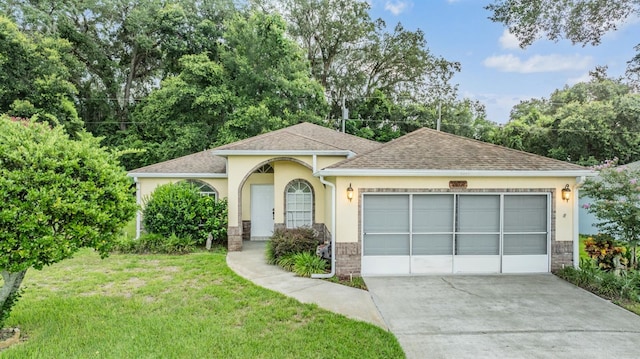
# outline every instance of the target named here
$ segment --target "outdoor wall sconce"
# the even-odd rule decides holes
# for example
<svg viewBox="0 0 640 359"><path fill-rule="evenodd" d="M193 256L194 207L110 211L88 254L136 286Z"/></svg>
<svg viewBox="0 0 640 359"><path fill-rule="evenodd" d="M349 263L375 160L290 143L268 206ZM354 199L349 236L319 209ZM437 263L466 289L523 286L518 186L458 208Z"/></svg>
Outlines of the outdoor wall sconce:
<svg viewBox="0 0 640 359"><path fill-rule="evenodd" d="M352 187L350 182L349 188L348 186L347 191L347 197L349 201L350 202L351 202L354 196L354 189Z"/></svg>
<svg viewBox="0 0 640 359"><path fill-rule="evenodd" d="M570 200L571 194L571 190L569 186L569 184L566 184L564 188L561 191L561 195L563 200L567 202Z"/></svg>

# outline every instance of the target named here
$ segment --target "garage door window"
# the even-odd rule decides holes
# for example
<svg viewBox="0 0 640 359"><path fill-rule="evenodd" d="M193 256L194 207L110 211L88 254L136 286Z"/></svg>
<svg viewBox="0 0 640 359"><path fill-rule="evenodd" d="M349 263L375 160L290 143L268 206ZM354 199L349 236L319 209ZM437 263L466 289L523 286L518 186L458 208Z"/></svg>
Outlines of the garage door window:
<svg viewBox="0 0 640 359"><path fill-rule="evenodd" d="M547 201L545 196L510 195L504 197L504 255L542 255L547 254Z"/></svg>
<svg viewBox="0 0 640 359"><path fill-rule="evenodd" d="M454 197L451 195L414 195L412 208L413 214L412 228L413 238L413 255L451 255L453 251L453 219Z"/></svg>
<svg viewBox="0 0 640 359"><path fill-rule="evenodd" d="M409 234L409 196L385 195L367 196L365 208L364 209L366 221L364 230L365 234L363 251L365 255L410 255L409 245L410 241Z"/></svg>
<svg viewBox="0 0 640 359"><path fill-rule="evenodd" d="M499 255L500 213L500 197L497 195L459 195L457 199L456 240L456 254L461 255Z"/></svg>

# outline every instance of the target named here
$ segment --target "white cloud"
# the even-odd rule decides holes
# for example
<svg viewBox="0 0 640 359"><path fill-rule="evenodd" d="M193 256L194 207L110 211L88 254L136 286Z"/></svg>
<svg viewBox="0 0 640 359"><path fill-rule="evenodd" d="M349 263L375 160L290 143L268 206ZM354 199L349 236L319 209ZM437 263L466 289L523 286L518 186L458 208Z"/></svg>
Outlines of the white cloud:
<svg viewBox="0 0 640 359"><path fill-rule="evenodd" d="M503 49L518 49L520 48L518 40L514 34L510 33L508 29L504 29L503 34L500 36L499 41Z"/></svg>
<svg viewBox="0 0 640 359"><path fill-rule="evenodd" d="M483 63L486 67L493 68L503 72L531 73L550 72L554 72L570 70L578 71L590 68L593 61L591 56L569 55L560 55L556 54L548 55L535 55L523 61L520 57L509 54L507 55L492 56L485 59Z"/></svg>
<svg viewBox="0 0 640 359"><path fill-rule="evenodd" d="M412 7L412 2L408 1L396 0L392 0L394 1L386 1L385 8L385 10L389 11L396 16L400 14L406 10Z"/></svg>
<svg viewBox="0 0 640 359"><path fill-rule="evenodd" d="M465 98L473 98L486 105L487 119L501 124L508 122L512 108L516 105L525 100L528 100L536 96L507 94L487 93L473 93L467 92L463 94Z"/></svg>
<svg viewBox="0 0 640 359"><path fill-rule="evenodd" d="M567 81L567 85L572 86L578 83L583 82L589 82L591 79L591 75L590 77L589 72L587 72L577 77L573 77L568 79Z"/></svg>

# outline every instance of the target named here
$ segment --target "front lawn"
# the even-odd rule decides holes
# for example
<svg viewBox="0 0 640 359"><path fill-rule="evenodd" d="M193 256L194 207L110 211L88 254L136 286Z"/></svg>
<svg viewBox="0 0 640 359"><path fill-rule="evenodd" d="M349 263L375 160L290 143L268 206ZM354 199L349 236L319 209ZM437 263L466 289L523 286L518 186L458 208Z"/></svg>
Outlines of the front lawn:
<svg viewBox="0 0 640 359"><path fill-rule="evenodd" d="M403 358L404 354L393 335L373 325L355 321L308 304L303 304L274 292L258 287L236 275L225 265L225 252L209 253L202 252L181 256L155 255L113 255L103 261L90 250L83 250L74 257L40 271L30 270L23 285L26 291L7 322L7 326L19 326L28 340L0 353L1 358L379 358Z"/></svg>

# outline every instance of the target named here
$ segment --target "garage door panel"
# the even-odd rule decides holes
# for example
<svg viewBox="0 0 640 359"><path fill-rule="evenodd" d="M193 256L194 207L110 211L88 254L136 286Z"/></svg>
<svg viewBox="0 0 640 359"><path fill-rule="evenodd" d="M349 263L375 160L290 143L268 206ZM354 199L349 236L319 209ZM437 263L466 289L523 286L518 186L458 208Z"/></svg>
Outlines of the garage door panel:
<svg viewBox="0 0 640 359"><path fill-rule="evenodd" d="M412 255L453 255L453 234L414 234L412 241Z"/></svg>
<svg viewBox="0 0 640 359"><path fill-rule="evenodd" d="M452 195L414 195L412 204L413 216L413 231L425 233L428 232L449 232L453 230L453 219L454 200Z"/></svg>
<svg viewBox="0 0 640 359"><path fill-rule="evenodd" d="M454 273L500 273L501 266L500 265L500 255L459 255L454 257Z"/></svg>
<svg viewBox="0 0 640 359"><path fill-rule="evenodd" d="M456 255L498 255L499 253L500 240L498 234L456 234Z"/></svg>
<svg viewBox="0 0 640 359"><path fill-rule="evenodd" d="M503 241L503 255L547 255L547 233L542 234L505 234Z"/></svg>
<svg viewBox="0 0 640 359"><path fill-rule="evenodd" d="M431 255L427 256L417 255L411 256L411 274L448 274L452 273L453 267L453 255Z"/></svg>
<svg viewBox="0 0 640 359"><path fill-rule="evenodd" d="M364 233L409 233L409 195L374 195L372 196L366 196L364 210Z"/></svg>
<svg viewBox="0 0 640 359"><path fill-rule="evenodd" d="M362 266L361 271L362 275L405 275L410 274L410 256L362 256Z"/></svg>
<svg viewBox="0 0 640 359"><path fill-rule="evenodd" d="M380 256L409 255L410 251L409 247L410 243L409 238L409 234L365 234L364 239L363 254L366 256Z"/></svg>
<svg viewBox="0 0 640 359"><path fill-rule="evenodd" d="M549 272L549 260L547 255L504 255L503 258L502 273L544 273Z"/></svg>

